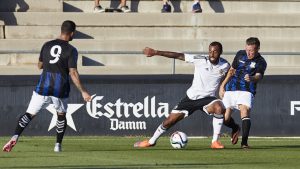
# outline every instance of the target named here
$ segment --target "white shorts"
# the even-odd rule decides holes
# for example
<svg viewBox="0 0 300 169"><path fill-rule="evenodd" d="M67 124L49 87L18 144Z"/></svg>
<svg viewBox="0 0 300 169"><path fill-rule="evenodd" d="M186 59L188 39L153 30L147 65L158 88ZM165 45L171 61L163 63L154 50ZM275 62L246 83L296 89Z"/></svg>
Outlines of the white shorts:
<svg viewBox="0 0 300 169"><path fill-rule="evenodd" d="M226 109L228 108L232 108L239 109L238 106L239 105L244 105L250 108L251 110L254 99L254 98L253 94L247 91L226 91L225 93L222 101Z"/></svg>
<svg viewBox="0 0 300 169"><path fill-rule="evenodd" d="M33 92L32 97L27 110L26 112L30 114L35 115L43 108L43 109L45 108L51 104L53 104L54 107L56 111L62 113L66 113L67 107L67 98L63 99L52 96L44 96L40 95L34 91Z"/></svg>

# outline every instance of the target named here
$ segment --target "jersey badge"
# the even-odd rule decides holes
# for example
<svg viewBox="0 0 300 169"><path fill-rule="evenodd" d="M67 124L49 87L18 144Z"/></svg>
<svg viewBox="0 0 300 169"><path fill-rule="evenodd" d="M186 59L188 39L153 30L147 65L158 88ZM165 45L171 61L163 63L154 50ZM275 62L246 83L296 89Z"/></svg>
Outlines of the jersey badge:
<svg viewBox="0 0 300 169"><path fill-rule="evenodd" d="M223 69L222 68L219 72L221 76L224 76L226 71Z"/></svg>
<svg viewBox="0 0 300 169"><path fill-rule="evenodd" d="M250 67L251 68L255 68L256 63L255 62L251 62Z"/></svg>

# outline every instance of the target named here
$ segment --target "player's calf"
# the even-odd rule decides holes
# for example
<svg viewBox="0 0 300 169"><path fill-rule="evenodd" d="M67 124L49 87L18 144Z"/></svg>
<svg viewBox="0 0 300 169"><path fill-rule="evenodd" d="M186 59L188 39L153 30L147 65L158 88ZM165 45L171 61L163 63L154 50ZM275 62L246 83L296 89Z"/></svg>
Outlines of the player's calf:
<svg viewBox="0 0 300 169"><path fill-rule="evenodd" d="M13 135L17 135L19 136L27 126L30 122L34 116L30 115L32 114L26 113L24 114L19 118L17 126L15 130L15 134Z"/></svg>
<svg viewBox="0 0 300 169"><path fill-rule="evenodd" d="M242 140L241 145L248 145L248 139L251 126L251 121L250 117L243 117L242 120Z"/></svg>
<svg viewBox="0 0 300 169"><path fill-rule="evenodd" d="M67 124L67 122L66 118L65 113L58 113L57 121L56 125L57 129L56 128L57 136L56 145L59 145L61 150L61 144L63 139ZM55 149L54 150L55 152Z"/></svg>
<svg viewBox="0 0 300 169"><path fill-rule="evenodd" d="M240 129L239 125L237 125L232 117L230 117L229 120L225 120L224 123L224 125L232 129L231 136L231 141L233 145L237 144L240 131Z"/></svg>

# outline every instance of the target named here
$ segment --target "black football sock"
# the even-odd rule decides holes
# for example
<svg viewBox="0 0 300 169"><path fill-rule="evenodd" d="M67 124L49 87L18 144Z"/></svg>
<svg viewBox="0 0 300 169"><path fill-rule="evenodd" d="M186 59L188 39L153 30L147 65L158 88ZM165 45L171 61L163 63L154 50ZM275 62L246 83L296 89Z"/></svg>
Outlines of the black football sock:
<svg viewBox="0 0 300 169"><path fill-rule="evenodd" d="M21 134L26 127L30 122L32 119L32 115L28 113L23 114L20 118L19 118L17 126L15 130L14 136L15 135L19 135L17 136L21 135Z"/></svg>
<svg viewBox="0 0 300 169"><path fill-rule="evenodd" d="M237 125L232 117L229 117L231 118L227 121L224 121L224 124L225 126L230 128L234 130L238 128L238 125Z"/></svg>
<svg viewBox="0 0 300 169"><path fill-rule="evenodd" d="M55 142L59 143L63 143L62 142L66 128L67 124L66 116L64 115L58 115L56 126L57 127L56 132L57 130L57 141Z"/></svg>
<svg viewBox="0 0 300 169"><path fill-rule="evenodd" d="M242 140L241 145L248 145L248 138L250 130L251 124L251 122L250 117L246 117L242 118Z"/></svg>

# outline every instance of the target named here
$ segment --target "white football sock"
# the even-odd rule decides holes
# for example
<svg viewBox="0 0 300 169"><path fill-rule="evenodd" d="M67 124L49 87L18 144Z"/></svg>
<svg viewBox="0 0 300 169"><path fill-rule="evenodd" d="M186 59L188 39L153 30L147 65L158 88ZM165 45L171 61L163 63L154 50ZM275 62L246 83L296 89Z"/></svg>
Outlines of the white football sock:
<svg viewBox="0 0 300 169"><path fill-rule="evenodd" d="M221 130L223 123L223 116L221 117L217 117L219 118L213 117L213 132L214 130L213 135L213 137L212 142L217 141L219 138L220 132L221 134Z"/></svg>
<svg viewBox="0 0 300 169"><path fill-rule="evenodd" d="M152 145L155 144L157 140L162 134L166 132L166 128L165 128L161 125L163 124L159 125L157 129L150 140L149 139L149 143Z"/></svg>

